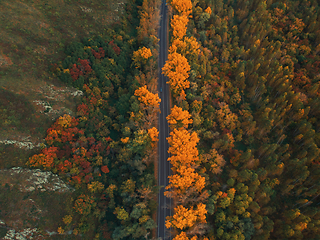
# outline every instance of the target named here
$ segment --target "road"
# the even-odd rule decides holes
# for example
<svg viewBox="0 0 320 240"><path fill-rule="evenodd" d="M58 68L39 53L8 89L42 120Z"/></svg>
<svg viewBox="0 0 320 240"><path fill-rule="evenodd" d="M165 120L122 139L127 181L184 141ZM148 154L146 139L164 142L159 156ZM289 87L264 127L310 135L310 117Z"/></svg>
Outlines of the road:
<svg viewBox="0 0 320 240"><path fill-rule="evenodd" d="M169 86L165 83L169 80L162 73L161 75L161 70L167 59L168 51L168 26L167 11L167 7L164 0L162 2L160 14L161 14L160 26L158 35L160 40L159 43L160 48L159 51L159 78L158 87L161 100L160 107L161 112L159 115L159 149L158 182L159 186L165 186L159 191L158 200L158 213L157 226L158 224L157 234L159 239L168 240L172 239L169 229L166 229L165 224L166 216L171 216L171 199L164 196L164 187L168 185L168 177L171 173L171 168L169 163L167 160L169 156L168 151L168 142L166 139L169 135L169 127L166 118L170 113L170 108L169 95L170 97ZM162 92L159 90L162 89Z"/></svg>

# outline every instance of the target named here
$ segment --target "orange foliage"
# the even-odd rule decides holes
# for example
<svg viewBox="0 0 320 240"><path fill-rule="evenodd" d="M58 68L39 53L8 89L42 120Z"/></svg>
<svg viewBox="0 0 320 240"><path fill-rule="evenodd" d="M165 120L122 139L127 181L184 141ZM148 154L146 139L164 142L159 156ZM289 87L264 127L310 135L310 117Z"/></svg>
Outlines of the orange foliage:
<svg viewBox="0 0 320 240"><path fill-rule="evenodd" d="M93 205L94 201L92 197L87 195L81 194L75 202L74 205L74 209L79 213L83 215L88 215L91 211L91 209Z"/></svg>
<svg viewBox="0 0 320 240"><path fill-rule="evenodd" d="M58 124L64 128L72 127L71 126L72 122L72 116L71 116L67 114L64 115L59 117L59 119L57 121Z"/></svg>
<svg viewBox="0 0 320 240"><path fill-rule="evenodd" d="M185 15L174 15L172 20L171 21L171 26L173 33L173 37L176 38L182 38L185 36L187 28L187 25L189 20L187 16Z"/></svg>
<svg viewBox="0 0 320 240"><path fill-rule="evenodd" d="M192 227L196 222L205 223L206 223L206 218L205 214L207 213L206 206L205 204L201 203L199 203L196 210L194 210L192 206L190 209L188 209L180 205L175 208L174 210L175 214L171 217L167 217L166 224L165 224L167 228L174 227L182 230L188 227Z"/></svg>
<svg viewBox="0 0 320 240"><path fill-rule="evenodd" d="M175 105L172 109L171 107L171 111L170 115L167 116L168 123L169 123L171 128L180 128L182 127L187 128L189 123L190 125L193 121L189 112L187 110L183 111L182 108L178 107Z"/></svg>
<svg viewBox="0 0 320 240"><path fill-rule="evenodd" d="M156 93L155 95L147 90L147 86L146 85L142 87L141 87L135 91L134 95L137 96L138 96L138 100L147 106L159 107L159 102L161 102L161 100Z"/></svg>
<svg viewBox="0 0 320 240"><path fill-rule="evenodd" d="M212 12L212 11L210 7L209 6L206 10L205 8L205 12L209 14L210 16Z"/></svg>
<svg viewBox="0 0 320 240"><path fill-rule="evenodd" d="M181 166L181 167L177 169L177 173L179 173L168 177L169 179L170 185L167 186L166 189L174 188L174 191L178 194L184 194L187 189L190 188L194 186L198 192L202 192L201 191L205 186L205 178L196 173L194 169L189 167L183 166Z"/></svg>
<svg viewBox="0 0 320 240"><path fill-rule="evenodd" d="M175 52L173 53L168 55L168 59L166 63L162 69L163 73L169 78L168 84L169 82L171 89L175 92L182 91L187 88L189 88L189 82L187 79L189 76L188 72L191 70L190 66L186 58L180 54Z"/></svg>
<svg viewBox="0 0 320 240"><path fill-rule="evenodd" d="M108 167L106 165L101 167L101 171L104 173L108 173L109 171Z"/></svg>
<svg viewBox="0 0 320 240"><path fill-rule="evenodd" d="M46 170L52 169L52 168L54 165L54 159L57 158L57 153L56 155L57 149L57 147L48 147L50 148L43 149L41 154L34 155L28 159L27 165L28 165L32 167L41 167L41 166Z"/></svg>
<svg viewBox="0 0 320 240"><path fill-rule="evenodd" d="M187 130L183 129L177 130L179 129L175 129L171 132L170 133L170 137L167 138L168 142L170 146L168 152L172 154L171 155L168 159L174 167L178 169L181 165L184 165L189 167L199 160L198 155L198 150L196 146L199 141L199 139L196 132L192 132L191 135Z"/></svg>
<svg viewBox="0 0 320 240"><path fill-rule="evenodd" d="M152 142L156 142L158 141L158 137L159 131L154 127L150 129L148 129L148 133L150 137Z"/></svg>
<svg viewBox="0 0 320 240"><path fill-rule="evenodd" d="M149 48L143 47L137 50L138 51L133 52L133 58L136 59L140 57L141 58L147 59L152 56L151 50Z"/></svg>
<svg viewBox="0 0 320 240"><path fill-rule="evenodd" d="M171 6L180 14L188 16L192 13L192 4L191 0L172 0L171 2Z"/></svg>
<svg viewBox="0 0 320 240"><path fill-rule="evenodd" d="M191 237L193 238L188 238L185 232L182 231L179 235L177 235L172 239L175 240L190 240L188 239L193 240L198 240L198 237L196 236ZM206 238L201 239L204 240L209 240L209 239L205 237Z"/></svg>
<svg viewBox="0 0 320 240"><path fill-rule="evenodd" d="M178 38L173 41L171 46L169 48L169 53L177 52L177 53L181 54L186 57L191 55L192 56L198 56L198 55L200 52L200 45L194 37L189 37L191 38L186 37L182 40Z"/></svg>

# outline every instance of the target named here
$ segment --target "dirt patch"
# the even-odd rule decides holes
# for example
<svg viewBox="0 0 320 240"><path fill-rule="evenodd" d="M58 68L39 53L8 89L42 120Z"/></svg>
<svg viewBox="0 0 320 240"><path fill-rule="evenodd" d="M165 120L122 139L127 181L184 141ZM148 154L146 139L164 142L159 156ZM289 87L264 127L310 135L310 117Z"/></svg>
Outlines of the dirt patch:
<svg viewBox="0 0 320 240"><path fill-rule="evenodd" d="M0 229L2 226L2 234L6 230L4 239L29 239L48 239L49 232L54 235L62 218L66 213L64 208L67 200L72 196L73 189L67 186L57 175L37 169L33 170L20 168L10 168L12 169L0 170L0 220Z"/></svg>
<svg viewBox="0 0 320 240"><path fill-rule="evenodd" d="M3 54L0 54L0 67L8 66L13 64L10 58Z"/></svg>

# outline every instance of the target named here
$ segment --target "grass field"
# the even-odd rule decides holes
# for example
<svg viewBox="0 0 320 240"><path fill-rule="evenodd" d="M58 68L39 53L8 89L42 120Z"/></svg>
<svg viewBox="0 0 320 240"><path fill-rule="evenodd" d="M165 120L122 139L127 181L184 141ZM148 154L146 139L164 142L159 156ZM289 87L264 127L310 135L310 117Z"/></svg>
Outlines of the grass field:
<svg viewBox="0 0 320 240"><path fill-rule="evenodd" d="M117 1L108 0L102 1L94 0L3 0L0 3L0 169L18 166L24 167L28 157L37 152L39 148L28 149L12 144L5 144L9 141L14 142L31 143L35 146L43 141L46 130L54 121L58 117L65 113L73 115L80 98L75 96L76 89L68 88L63 84L49 71L51 64L62 60L65 56L63 52L64 47L69 43L91 35L103 35L118 19L121 14L123 4ZM53 210L52 214L47 215L55 217L46 221L50 223L62 218L64 204L60 204L58 199L54 209L43 206L44 209ZM17 220L12 219L12 223L24 221L22 211L20 220L18 214L13 217ZM46 202L36 198L44 198L33 194L32 198L37 202ZM0 202L6 202L5 195L0 194ZM0 219L5 211L0 205ZM23 196L17 193L17 202ZM0 185L0 190L6 186ZM44 224L41 229L47 229ZM52 226L48 226L52 232Z"/></svg>

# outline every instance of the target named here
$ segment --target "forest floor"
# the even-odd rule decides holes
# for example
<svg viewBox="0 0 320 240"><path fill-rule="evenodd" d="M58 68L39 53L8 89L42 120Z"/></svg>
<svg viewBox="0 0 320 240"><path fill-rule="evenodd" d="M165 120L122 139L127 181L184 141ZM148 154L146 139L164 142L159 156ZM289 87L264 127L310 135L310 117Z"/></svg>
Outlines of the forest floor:
<svg viewBox="0 0 320 240"><path fill-rule="evenodd" d="M84 37L102 34L115 22L119 20L124 4L116 1L108 0L102 2L97 0L59 0L55 1L45 0L2 0L0 4L0 131L0 170L8 169L14 167L20 167L25 168L25 164L29 157L40 150L40 145L43 141L46 131L57 118L66 113L74 115L82 93L76 89L67 87L48 71L53 67L52 63L56 63L65 57L64 48L69 42L78 41ZM12 204L21 205L28 198L25 193L9 188L2 181L1 189L9 194L0 194L0 225L7 218L6 229L13 229L17 232L27 227L32 227L22 211L19 219L19 211L14 215L15 221L3 215L8 211L3 206L11 193L17 196ZM47 216L53 216L56 222L63 217L64 209L64 204L57 204L48 210ZM40 195L32 193L32 201L42 202ZM4 237L6 232L3 227L0 231L0 238ZM41 227L46 230L46 225ZM16 206L11 206L13 210ZM14 224L18 222L23 224Z"/></svg>

